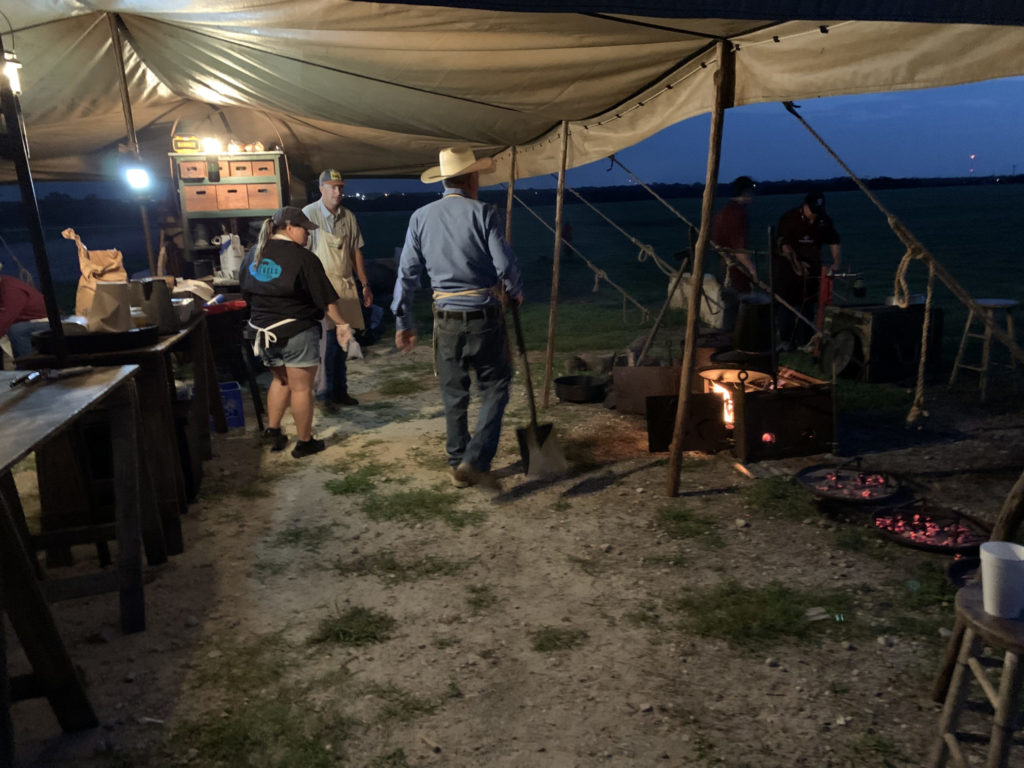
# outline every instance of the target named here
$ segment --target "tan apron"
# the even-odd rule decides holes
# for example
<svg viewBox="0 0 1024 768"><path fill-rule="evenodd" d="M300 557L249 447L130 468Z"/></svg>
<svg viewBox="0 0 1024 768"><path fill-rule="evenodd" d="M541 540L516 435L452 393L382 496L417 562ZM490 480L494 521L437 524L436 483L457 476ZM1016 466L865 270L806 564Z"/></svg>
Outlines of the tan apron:
<svg viewBox="0 0 1024 768"><path fill-rule="evenodd" d="M339 296L336 305L345 321L354 329L365 329L360 299L353 274L353 262L350 249L343 239L322 229L317 233L315 253L323 264L328 277ZM334 323L327 318L326 328L334 329Z"/></svg>

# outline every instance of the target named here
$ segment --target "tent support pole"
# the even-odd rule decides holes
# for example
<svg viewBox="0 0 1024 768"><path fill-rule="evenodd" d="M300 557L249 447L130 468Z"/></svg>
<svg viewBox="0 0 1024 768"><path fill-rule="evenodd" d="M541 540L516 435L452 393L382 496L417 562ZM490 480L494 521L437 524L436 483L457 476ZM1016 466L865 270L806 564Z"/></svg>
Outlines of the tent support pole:
<svg viewBox="0 0 1024 768"><path fill-rule="evenodd" d="M116 14L108 12L106 14L110 28L110 34L119 76L120 93L128 140L135 158L141 162L141 154L133 119L125 68L123 59L122 42ZM144 203L140 203L140 212L145 242L147 258L151 276L156 276L157 272L150 232L147 208Z"/></svg>
<svg viewBox="0 0 1024 768"><path fill-rule="evenodd" d="M46 250L44 233L29 162L27 137L24 130L24 121L18 97L13 91L7 78L0 76L0 107L6 127L6 135L0 135L0 156L11 159L15 166L24 211L32 244L50 329L52 334L58 368L65 366L67 351L60 310L56 298ZM0 38L0 63L4 60L5 49Z"/></svg>
<svg viewBox="0 0 1024 768"><path fill-rule="evenodd" d="M710 237L712 212L717 186L725 108L731 105L734 94L734 56L724 40L717 44L718 69L715 75L715 93L709 141L708 158L705 188L703 193L700 230L694 250L687 312L685 341L678 395L678 402L670 450L669 473L667 488L667 495L674 498L678 493L686 419L689 415L691 381L693 373L704 257Z"/></svg>
<svg viewBox="0 0 1024 768"><path fill-rule="evenodd" d="M545 408L549 405L549 400L553 377L554 339L557 311L558 298L563 208L569 132L568 121L562 121L561 159L557 187L554 246L553 250L552 281L549 310L549 321L547 343L544 388L542 403Z"/></svg>
<svg viewBox="0 0 1024 768"><path fill-rule="evenodd" d="M505 238L508 243L512 243L511 228L512 213L515 194L516 165L517 157L517 148L513 144L511 151L509 178L507 191L506 210Z"/></svg>

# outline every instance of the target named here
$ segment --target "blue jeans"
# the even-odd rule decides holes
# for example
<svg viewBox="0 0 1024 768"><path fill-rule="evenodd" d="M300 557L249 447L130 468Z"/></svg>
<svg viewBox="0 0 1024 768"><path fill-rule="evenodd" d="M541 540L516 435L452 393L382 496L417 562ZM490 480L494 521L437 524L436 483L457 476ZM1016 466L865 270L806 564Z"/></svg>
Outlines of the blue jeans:
<svg viewBox="0 0 1024 768"><path fill-rule="evenodd" d="M334 332L331 332L326 339L324 361L324 372L326 387L323 398L336 401L343 397L347 394L347 352L338 345Z"/></svg>
<svg viewBox="0 0 1024 768"><path fill-rule="evenodd" d="M489 471L498 446L504 411L508 402L512 370L509 359L508 340L501 311L497 309L487 316L474 319L435 317L434 327L437 368L445 414L447 435L446 448L449 464L454 467L464 462L481 471ZM480 407L475 431L471 436L468 429L468 407L470 399L470 370L475 371L480 399Z"/></svg>
<svg viewBox="0 0 1024 768"><path fill-rule="evenodd" d="M17 322L11 325L7 333L12 349L13 358L18 358L30 354L34 351L31 341L32 334L38 331L46 330L49 326L46 321L38 321L34 320Z"/></svg>

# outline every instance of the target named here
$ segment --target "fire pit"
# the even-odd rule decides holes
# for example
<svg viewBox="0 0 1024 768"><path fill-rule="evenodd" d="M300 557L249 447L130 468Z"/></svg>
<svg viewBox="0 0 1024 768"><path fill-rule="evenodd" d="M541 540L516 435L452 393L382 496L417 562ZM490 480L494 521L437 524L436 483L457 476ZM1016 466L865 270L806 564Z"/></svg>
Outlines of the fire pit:
<svg viewBox="0 0 1024 768"><path fill-rule="evenodd" d="M806 468L797 474L798 481L808 490L820 499L838 502L862 504L878 504L889 502L900 490L900 484L893 476L878 472L863 471L858 467L817 465Z"/></svg>
<svg viewBox="0 0 1024 768"><path fill-rule="evenodd" d="M884 509L875 514L874 525L878 532L900 544L934 552L957 555L976 554L980 544L988 540L990 531L986 524L961 511L931 505L923 500L916 500L910 504Z"/></svg>

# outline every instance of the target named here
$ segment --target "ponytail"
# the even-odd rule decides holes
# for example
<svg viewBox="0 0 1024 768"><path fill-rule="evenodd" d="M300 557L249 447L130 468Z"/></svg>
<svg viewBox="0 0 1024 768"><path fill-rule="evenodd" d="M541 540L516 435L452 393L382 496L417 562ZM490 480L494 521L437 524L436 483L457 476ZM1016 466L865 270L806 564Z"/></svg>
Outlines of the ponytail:
<svg viewBox="0 0 1024 768"><path fill-rule="evenodd" d="M271 236L273 228L273 224L272 219L268 217L263 221L255 247L255 255L253 261L253 267L257 267L263 256L263 252Z"/></svg>

